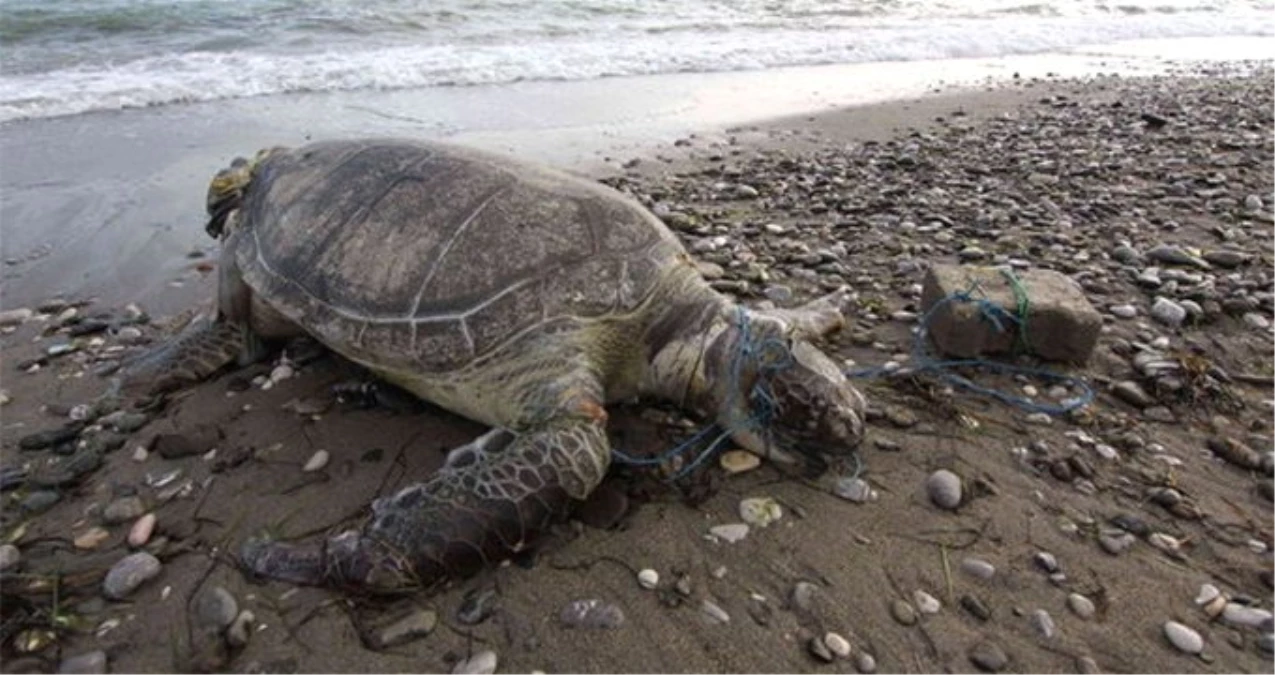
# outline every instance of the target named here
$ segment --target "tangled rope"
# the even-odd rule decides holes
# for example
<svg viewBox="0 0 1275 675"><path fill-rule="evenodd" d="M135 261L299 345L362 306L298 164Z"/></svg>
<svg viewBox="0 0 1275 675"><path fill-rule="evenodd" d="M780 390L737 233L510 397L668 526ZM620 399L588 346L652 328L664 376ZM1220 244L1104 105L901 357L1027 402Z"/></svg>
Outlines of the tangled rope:
<svg viewBox="0 0 1275 675"><path fill-rule="evenodd" d="M685 453L712 435L712 441L694 459L667 479L670 483L688 475L719 450L722 444L738 432L748 430L759 431L765 435L769 444L771 436L771 424L778 414L781 406L769 383L774 374L792 366L793 358L785 342L777 338L769 338L758 341L752 330L749 317L744 307L737 307L735 321L739 334L730 365L728 390L732 398L726 409L733 411L743 409L739 397L743 395L742 377L744 365L750 360L758 361L758 377L748 394L748 408L751 412L746 418L734 420L725 429L716 423L710 424L683 442L656 456L647 458L633 457L616 448L611 449L618 462L632 466L657 466Z"/></svg>
<svg viewBox="0 0 1275 675"><path fill-rule="evenodd" d="M1015 296L1016 312L1010 312L990 300L975 280L965 291L957 291L939 300L921 318L913 339L912 362L917 365L896 369L878 367L847 371L846 376L854 378L871 378L910 375L922 372L931 372L947 382L978 394L984 395L1031 412L1041 412L1051 415L1061 415L1088 405L1095 398L1092 388L1080 378L1059 374L1043 369L1026 367L982 359L937 360L930 355L928 348L929 329L932 318L940 309L953 302L976 303L982 318L991 323L999 333L1017 326L1019 348L1026 352L1029 346L1027 334L1030 299L1020 279L1009 268L1002 268L1001 272L1007 279ZM1081 394L1058 405L1044 404L994 388L981 386L951 371L962 367L972 367L1039 378L1051 382L1062 382L1079 389Z"/></svg>

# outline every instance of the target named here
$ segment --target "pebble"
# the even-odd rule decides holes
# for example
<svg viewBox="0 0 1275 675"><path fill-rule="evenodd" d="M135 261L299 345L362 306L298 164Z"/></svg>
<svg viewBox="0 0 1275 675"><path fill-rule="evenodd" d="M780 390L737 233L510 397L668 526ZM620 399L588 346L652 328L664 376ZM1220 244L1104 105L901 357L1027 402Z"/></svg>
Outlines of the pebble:
<svg viewBox="0 0 1275 675"><path fill-rule="evenodd" d="M864 503L876 499L878 495L868 482L860 478L852 477L841 477L834 486L834 495L855 503Z"/></svg>
<svg viewBox="0 0 1275 675"><path fill-rule="evenodd" d="M1244 314L1242 318L1245 323L1251 327L1256 329L1263 330L1267 329L1271 327L1271 322L1264 315L1252 312Z"/></svg>
<svg viewBox="0 0 1275 675"><path fill-rule="evenodd" d="M161 569L161 562L148 552L138 552L125 557L119 561L109 570L103 583L103 592L110 599L123 599L132 593L144 583L158 575Z"/></svg>
<svg viewBox="0 0 1275 675"><path fill-rule="evenodd" d="M240 612L225 631L226 642L233 648L239 649L247 645L251 636L253 625L255 621L255 615L249 610L244 609Z"/></svg>
<svg viewBox="0 0 1275 675"><path fill-rule="evenodd" d="M877 666L875 658L872 654L863 651L859 651L855 656L855 667L860 673L869 674L876 672Z"/></svg>
<svg viewBox="0 0 1275 675"><path fill-rule="evenodd" d="M1090 599L1083 595L1078 593L1072 593L1068 595L1067 603L1069 608L1079 617L1086 620L1092 619L1096 613L1096 609L1095 605Z"/></svg>
<svg viewBox="0 0 1275 675"><path fill-rule="evenodd" d="M982 670L993 673L1002 671L1008 664L1009 659L1003 649L994 643L987 641L982 641L973 646L968 654L971 662Z"/></svg>
<svg viewBox="0 0 1275 675"><path fill-rule="evenodd" d="M107 505L103 511L103 521L109 524L121 523L134 520L146 513L145 505L140 497L134 495L120 498Z"/></svg>
<svg viewBox="0 0 1275 675"><path fill-rule="evenodd" d="M21 554L19 549L13 544L4 544L0 546L0 572L6 571L16 567L21 562Z"/></svg>
<svg viewBox="0 0 1275 675"><path fill-rule="evenodd" d="M496 653L491 650L483 650L476 653L468 659L464 659L456 663L451 671L453 675L492 675L496 671L498 660Z"/></svg>
<svg viewBox="0 0 1275 675"><path fill-rule="evenodd" d="M127 541L130 547L139 548L145 545L150 539L154 531L157 521L156 515L152 512L144 515L135 521L127 536Z"/></svg>
<svg viewBox="0 0 1275 675"><path fill-rule="evenodd" d="M74 547L81 550L91 550L95 549L108 539L110 538L110 533L107 529L98 526L94 526L74 537L73 542Z"/></svg>
<svg viewBox="0 0 1275 675"><path fill-rule="evenodd" d="M1105 530L1099 536L1099 542L1101 547L1108 553L1112 555L1119 555L1136 543L1136 537L1128 532Z"/></svg>
<svg viewBox="0 0 1275 675"><path fill-rule="evenodd" d="M926 481L926 489L930 499L938 507L949 510L954 510L960 505L962 498L962 487L960 477L948 470L942 469L931 474Z"/></svg>
<svg viewBox="0 0 1275 675"><path fill-rule="evenodd" d="M34 316L33 310L26 308L17 308L0 311L0 327L14 326L22 323L30 319Z"/></svg>
<svg viewBox="0 0 1275 675"><path fill-rule="evenodd" d="M717 539L733 544L743 540L749 533L750 526L745 523L734 523L715 526L709 529L710 535Z"/></svg>
<svg viewBox="0 0 1275 675"><path fill-rule="evenodd" d="M815 635L807 641L807 647L809 652L817 659L823 662L828 663L832 662L835 657L824 641Z"/></svg>
<svg viewBox="0 0 1275 675"><path fill-rule="evenodd" d="M1203 650L1204 644L1203 639L1198 632L1191 628L1175 621L1169 621L1164 624L1163 629L1165 636L1174 647L1185 653L1192 654L1198 654Z"/></svg>
<svg viewBox="0 0 1275 675"><path fill-rule="evenodd" d="M701 610L713 623L720 624L726 624L730 622L730 617L728 613L716 603L711 600L706 598L701 602Z"/></svg>
<svg viewBox="0 0 1275 675"><path fill-rule="evenodd" d="M1044 551L1039 551L1032 556L1034 563L1044 571L1051 574L1059 571L1059 566L1056 557L1051 553Z"/></svg>
<svg viewBox="0 0 1275 675"><path fill-rule="evenodd" d="M1139 314L1137 309L1134 305L1126 304L1112 306L1109 311L1113 315L1119 318L1126 319L1130 319L1134 318Z"/></svg>
<svg viewBox="0 0 1275 675"><path fill-rule="evenodd" d="M720 466L729 474L736 474L746 472L755 469L760 466L761 460L758 456L750 452L739 450L732 450L722 454L719 459Z"/></svg>
<svg viewBox="0 0 1275 675"><path fill-rule="evenodd" d="M738 511L742 520L751 525L759 527L765 527L781 519L783 514L782 508L777 501L769 497L744 498L739 504Z"/></svg>
<svg viewBox="0 0 1275 675"><path fill-rule="evenodd" d="M1187 312L1185 308L1173 301L1163 297L1157 297L1150 311L1151 316L1156 320L1171 327L1176 327L1181 325L1187 317Z"/></svg>
<svg viewBox="0 0 1275 675"><path fill-rule="evenodd" d="M992 614L990 607L980 599L972 595L966 594L960 598L960 605L973 616L981 621L985 621L989 620Z"/></svg>
<svg viewBox="0 0 1275 675"><path fill-rule="evenodd" d="M1079 672L1085 675L1096 675L1101 672L1101 670L1096 661L1092 658L1087 656L1076 658L1076 667Z"/></svg>
<svg viewBox="0 0 1275 675"><path fill-rule="evenodd" d="M1221 615L1222 620L1233 625L1252 627L1260 626L1272 618L1272 613L1264 609L1246 606L1235 602L1226 603Z"/></svg>
<svg viewBox="0 0 1275 675"><path fill-rule="evenodd" d="M1215 586L1207 583L1202 585L1194 601L1196 605L1202 606L1209 603L1221 595L1221 591Z"/></svg>
<svg viewBox="0 0 1275 675"><path fill-rule="evenodd" d="M894 619L899 623L905 626L911 626L917 623L918 617L915 609L907 602L900 599L895 599L890 606L890 612Z"/></svg>
<svg viewBox="0 0 1275 675"><path fill-rule="evenodd" d="M922 590L919 589L913 592L913 601L918 611L924 614L937 614L941 609L941 603L937 598Z"/></svg>
<svg viewBox="0 0 1275 675"><path fill-rule="evenodd" d="M215 428L204 426L193 429L187 433L156 434L148 450L158 453L162 457L169 460L204 454L218 444L220 437Z"/></svg>
<svg viewBox="0 0 1275 675"><path fill-rule="evenodd" d="M849 657L852 651L852 647L848 640L842 636L834 632L829 632L824 636L823 641L831 653L840 658L845 658Z"/></svg>
<svg viewBox="0 0 1275 675"><path fill-rule="evenodd" d="M61 500L61 493L51 490L37 490L28 494L19 504L20 509L25 512L31 514L43 512Z"/></svg>
<svg viewBox="0 0 1275 675"><path fill-rule="evenodd" d="M1056 626L1050 614L1046 610L1038 609L1031 614L1031 622L1033 626L1041 635L1047 639L1052 638L1056 632Z"/></svg>
<svg viewBox="0 0 1275 675"><path fill-rule="evenodd" d="M560 612L560 621L568 628L603 629L615 629L623 625L625 621L625 616L623 612L618 606L594 599L572 601Z"/></svg>
<svg viewBox="0 0 1275 675"><path fill-rule="evenodd" d="M302 468L303 472L316 472L321 470L326 467L330 460L330 453L325 450L318 450L306 461Z"/></svg>
<svg viewBox="0 0 1275 675"><path fill-rule="evenodd" d="M438 622L438 616L436 612L430 609L416 608L403 616L382 627L371 636L371 640L376 648L383 649L413 641L428 635L434 630ZM494 672L494 662L491 669L485 672Z"/></svg>
<svg viewBox="0 0 1275 675"><path fill-rule="evenodd" d="M67 675L91 675L107 673L107 654L100 649L64 659L59 665L57 673Z"/></svg>
<svg viewBox="0 0 1275 675"><path fill-rule="evenodd" d="M650 590L655 589L658 585L660 577L657 571L653 569L648 568L640 571L637 575L637 580L640 587Z"/></svg>
<svg viewBox="0 0 1275 675"><path fill-rule="evenodd" d="M476 625L480 624L492 616L496 609L499 597L494 588L474 588L467 592L456 612L456 618L463 625Z"/></svg>
<svg viewBox="0 0 1275 675"><path fill-rule="evenodd" d="M1269 633L1269 632L1262 635L1257 642L1259 649L1269 655L1275 653L1275 633Z"/></svg>
<svg viewBox="0 0 1275 675"><path fill-rule="evenodd" d="M215 586L200 594L195 604L195 614L200 624L219 632L230 626L239 613L239 607L236 598L228 590L221 586Z"/></svg>
<svg viewBox="0 0 1275 675"><path fill-rule="evenodd" d="M983 580L990 580L994 575L996 570L994 565L983 559L971 557L964 559L961 565L961 569L966 573Z"/></svg>

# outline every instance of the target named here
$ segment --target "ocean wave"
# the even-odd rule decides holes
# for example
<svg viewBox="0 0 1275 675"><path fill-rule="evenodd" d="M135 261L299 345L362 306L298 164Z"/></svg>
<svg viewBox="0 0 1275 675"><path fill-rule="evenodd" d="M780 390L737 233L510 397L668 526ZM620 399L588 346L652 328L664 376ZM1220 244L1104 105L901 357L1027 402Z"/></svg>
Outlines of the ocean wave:
<svg viewBox="0 0 1275 675"><path fill-rule="evenodd" d="M677 72L709 72L842 63L963 58L1063 51L1083 46L1128 40L1233 35L1275 35L1272 23L1247 16L1175 13L1107 18L1014 18L930 21L872 20L853 30L769 30L756 27L652 34L644 32L587 38L576 35L491 43L403 44L373 48L349 46L311 51L271 52L258 46L227 51L199 51L140 57L114 65L82 64L51 71L0 75L0 121L74 114L89 111L300 92L490 84L529 80L567 80Z"/></svg>

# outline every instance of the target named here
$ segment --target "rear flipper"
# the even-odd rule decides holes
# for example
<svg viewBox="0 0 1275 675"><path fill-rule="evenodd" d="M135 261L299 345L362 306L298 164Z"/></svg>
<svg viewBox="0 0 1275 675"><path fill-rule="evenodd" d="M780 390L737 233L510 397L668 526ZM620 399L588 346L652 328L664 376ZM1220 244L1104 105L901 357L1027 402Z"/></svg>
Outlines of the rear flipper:
<svg viewBox="0 0 1275 675"><path fill-rule="evenodd" d="M572 501L584 499L602 480L611 458L603 420L573 418L553 421L537 430L518 435L494 452L465 453L467 461L450 462L431 481L406 487L394 496L373 502L371 520L359 531L349 531L316 545L290 545L258 539L249 541L240 549L244 566L257 576L309 585L330 585L381 594L431 586L445 579L463 577L521 551L550 526L567 515ZM492 441L509 439L506 431L487 434Z"/></svg>
<svg viewBox="0 0 1275 675"><path fill-rule="evenodd" d="M206 379L222 368L234 362L244 363L259 357L263 351L259 342L246 327L228 321L200 319L194 322L176 337L123 363L114 383L115 393L130 394L148 394L168 392Z"/></svg>

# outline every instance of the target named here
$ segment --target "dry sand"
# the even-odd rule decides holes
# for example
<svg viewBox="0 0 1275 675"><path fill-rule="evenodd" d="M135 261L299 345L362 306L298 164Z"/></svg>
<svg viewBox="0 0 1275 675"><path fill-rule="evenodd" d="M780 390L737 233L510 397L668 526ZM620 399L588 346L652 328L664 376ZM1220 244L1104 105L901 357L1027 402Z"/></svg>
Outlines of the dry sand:
<svg viewBox="0 0 1275 675"><path fill-rule="evenodd" d="M250 583L233 567L231 554L245 535L268 526L290 537L336 530L376 496L428 476L448 449L482 432L480 426L441 412L361 408L332 400L331 385L360 376L348 365L325 355L266 392L249 384L271 364L235 371L183 394L47 510L26 518L17 506L30 488L5 492L5 532L22 549L21 567L4 578L5 671L50 670L67 657L104 649L112 672L154 672L208 667L235 672L447 672L457 659L488 648L499 655L499 672L855 672L855 659L821 663L807 651L810 638L837 631L884 672L971 672L974 646L992 641L1008 656L1007 671L1074 672L1090 659L1105 672L1271 672L1270 655L1257 646L1262 631L1211 621L1192 601L1204 582L1270 610L1272 555L1249 548L1273 543L1269 477L1219 461L1206 450L1205 438L1216 433L1270 439L1270 386L1233 385L1242 407L1228 411L1174 404L1177 423L1152 422L1104 390L1086 418L1033 427L1020 412L979 398L959 399L957 409L981 422L977 432L961 426L951 407L904 383L868 385L873 406L919 417L916 426L875 419L860 459L880 499L859 505L829 494L829 476L807 480L769 465L733 477L713 467L680 487L617 470L607 490L627 494L630 507L622 516L592 504L580 516L609 526L563 525L536 554L435 594L370 604L323 590ZM848 109L698 137L645 152L627 184L649 190L664 183L712 190L722 168L781 153L795 160L873 143L904 147L912 134L950 134L953 124L973 131L1008 113L1026 120L1064 105L1107 106L1126 92L1120 82L1019 84L1007 88ZM45 460L51 451L18 452L20 437L62 424L70 406L90 399L102 386L72 354L30 374L14 368L65 335L35 339L51 321L32 319L3 337L3 443L5 467ZM71 540L100 522L105 504L136 491L157 514L161 573L124 601L102 601L97 579L127 551L128 523L107 526L110 536L91 551L75 551ZM1013 450L1039 440L1066 456L1082 428L1103 438L1131 432L1181 461L1178 467L1123 446L1121 461L1106 464L1089 449L1076 448L1097 470L1087 489L1025 464ZM220 585L255 615L251 638L243 650L217 656L192 627L192 598ZM1146 331L1215 342L1251 373L1271 374L1270 335L1229 317L1207 326ZM616 442L635 452L656 452L681 438L681 428L638 407L616 411ZM1181 553L1163 553L1143 538L1121 556L1106 554L1095 540L1109 518L1124 513L1183 541ZM740 498L772 496L786 508L783 519L733 545L706 539L709 526L737 521ZM213 456L135 461L134 448L157 433L195 434L201 428L217 429ZM441 620L428 637L378 652L362 641L389 617L424 608ZM592 597L622 608L627 621L614 630L567 630L557 616L570 602ZM958 472L976 496L954 514L931 506L922 484L938 467ZM1269 71L1255 129L1265 156L1233 188L1271 195ZM181 288L149 288L147 307L163 318L212 289L206 265ZM940 599L943 609L909 626L892 619L890 605L918 590ZM1202 520L1182 519L1146 500L1147 488L1172 484L1207 516ZM1185 656L1165 642L1161 625L1173 618L1205 636L1205 656ZM495 612L476 626L463 625L456 616L468 593L495 592ZM741 202L728 204L733 219L824 218ZM56 618L59 638L51 648L19 656L13 640L38 635ZM828 349L869 364L889 358L847 335ZM904 325L869 321L855 324L889 346L905 345ZM1253 269L1270 269L1270 221L1255 222ZM176 468L192 488L168 501L149 483ZM892 250L842 261L888 278ZM1212 235L1182 214L1187 226L1161 235L1170 242L1197 243ZM1171 100L1184 81L1166 79L1126 85ZM1096 616L1085 620L1067 608L1068 593L1083 593L1096 604ZM993 563L996 575L980 581L960 569L971 555ZM1032 560L1038 550L1055 555L1066 578L1051 579ZM320 448L333 454L325 470L305 475L300 466ZM660 572L660 589L642 590L634 575L645 566ZM962 596L975 596L992 611L985 622L960 605ZM62 570L67 576L56 597L33 586ZM1043 608L1056 624L1056 635L1044 637L1031 618ZM89 203L129 181L83 186ZM170 262L185 252L150 253L166 270L203 261ZM996 163L997 149L960 158L974 166ZM324 412L303 416L287 408L295 400L318 404ZM795 603L792 594L801 581L815 586L814 597ZM726 612L729 622L714 621L702 608L708 600ZM1079 375L1109 377L1102 359ZM119 315L119 307L103 304L79 310ZM890 295L886 310L903 308L907 299ZM144 331L161 338L176 320ZM172 169L209 173L217 164ZM799 300L815 289L793 284ZM1135 107L1121 120L1140 125Z"/></svg>

